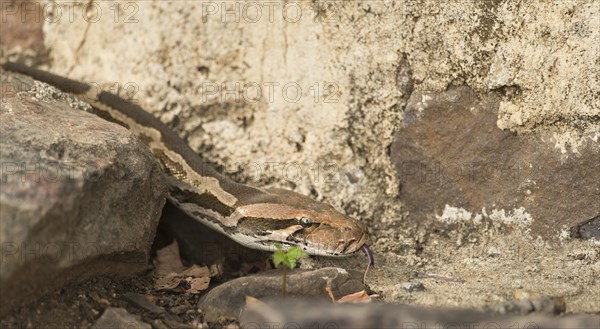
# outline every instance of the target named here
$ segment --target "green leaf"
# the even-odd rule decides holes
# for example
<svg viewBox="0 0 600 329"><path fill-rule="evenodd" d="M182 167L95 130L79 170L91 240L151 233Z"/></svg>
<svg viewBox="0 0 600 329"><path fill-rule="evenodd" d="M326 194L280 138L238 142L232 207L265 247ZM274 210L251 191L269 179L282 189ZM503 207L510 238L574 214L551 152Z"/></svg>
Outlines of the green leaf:
<svg viewBox="0 0 600 329"><path fill-rule="evenodd" d="M284 265L291 269L294 269L296 265L296 259L286 258L284 262Z"/></svg>
<svg viewBox="0 0 600 329"><path fill-rule="evenodd" d="M287 253L290 258L290 259L297 260L298 260L304 257L306 254L302 248L298 246L294 246L289 249Z"/></svg>
<svg viewBox="0 0 600 329"><path fill-rule="evenodd" d="M274 253L273 257L273 261L276 268L280 263L281 263L285 261L286 256L284 251L282 250L278 250Z"/></svg>
<svg viewBox="0 0 600 329"><path fill-rule="evenodd" d="M275 245L277 249L273 255L273 260L275 267L279 266L279 264L283 263L283 265L291 269L295 268L297 261L307 255L302 248L297 246L290 247L287 252L283 250L281 244L276 243Z"/></svg>

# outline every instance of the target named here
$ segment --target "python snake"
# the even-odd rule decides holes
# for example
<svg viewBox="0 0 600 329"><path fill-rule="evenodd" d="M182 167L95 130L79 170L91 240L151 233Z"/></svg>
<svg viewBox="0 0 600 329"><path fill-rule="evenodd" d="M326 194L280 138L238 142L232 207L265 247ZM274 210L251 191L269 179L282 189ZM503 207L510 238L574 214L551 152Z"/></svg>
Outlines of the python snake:
<svg viewBox="0 0 600 329"><path fill-rule="evenodd" d="M208 165L168 126L136 104L105 91L99 91L88 84L79 82L17 63L7 62L1 66L6 70L23 74L51 85L75 96L90 104L96 115L126 127L143 141L159 161L166 175L169 186L169 201L196 220L250 248L273 251L276 242L286 247L299 246L309 254L325 256L341 256L350 254L362 248L371 259L366 242L368 238L366 225L337 211L331 206L294 192L277 188L262 189L238 183L220 174Z"/></svg>

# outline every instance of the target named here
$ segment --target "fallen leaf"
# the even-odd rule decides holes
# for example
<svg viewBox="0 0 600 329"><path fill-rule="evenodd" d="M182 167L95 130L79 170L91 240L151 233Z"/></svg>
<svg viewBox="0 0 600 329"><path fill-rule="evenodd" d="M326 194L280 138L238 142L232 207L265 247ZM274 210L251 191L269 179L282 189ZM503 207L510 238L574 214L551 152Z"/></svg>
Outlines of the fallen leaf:
<svg viewBox="0 0 600 329"><path fill-rule="evenodd" d="M190 285L185 291L189 293L196 294L208 288L210 281L211 274L208 268L196 265L186 268L182 263L179 254L178 246L176 240L168 246L157 251L157 256L154 262L156 269L154 279L155 277L154 288L157 290L171 290L176 289L180 285L182 281L186 281Z"/></svg>
<svg viewBox="0 0 600 329"><path fill-rule="evenodd" d="M337 300L337 303L370 303L373 299L367 294L368 293L364 290L358 292L346 295Z"/></svg>
<svg viewBox="0 0 600 329"><path fill-rule="evenodd" d="M154 288L157 290L170 290L174 289L179 286L179 285L181 281L181 277L176 273L172 272L167 274L161 275L156 275L155 277Z"/></svg>
<svg viewBox="0 0 600 329"><path fill-rule="evenodd" d="M336 301L332 291L330 287L327 287L325 288L328 293L329 297L335 305Z"/></svg>
<svg viewBox="0 0 600 329"><path fill-rule="evenodd" d="M196 278L187 277L186 280L190 285L190 288L186 290L188 292L192 294L196 294L202 292L200 291L206 290L209 286L210 281L210 277Z"/></svg>
<svg viewBox="0 0 600 329"><path fill-rule="evenodd" d="M331 289L332 288L326 287L326 290L333 303L368 303L372 302L372 298L368 295L366 291L364 290L354 293L346 295L337 300L335 298Z"/></svg>
<svg viewBox="0 0 600 329"><path fill-rule="evenodd" d="M185 270L185 266L182 264L179 252L179 248L177 242L173 241L171 244L161 249L157 250L157 255L154 260L155 270L158 275L165 275L172 272L178 273Z"/></svg>

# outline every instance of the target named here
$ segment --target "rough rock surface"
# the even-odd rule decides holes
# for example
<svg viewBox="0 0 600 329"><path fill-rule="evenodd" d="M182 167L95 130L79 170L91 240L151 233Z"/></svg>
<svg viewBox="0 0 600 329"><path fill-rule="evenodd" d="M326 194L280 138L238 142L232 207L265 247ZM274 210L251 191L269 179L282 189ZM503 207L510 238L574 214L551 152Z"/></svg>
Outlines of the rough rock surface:
<svg viewBox="0 0 600 329"><path fill-rule="evenodd" d="M151 244L166 194L165 185L160 167L145 146L125 129L84 111L90 106L65 95L56 89L24 77L2 71L2 101L0 113L0 160L2 164L0 198L0 239L2 246L2 265L0 269L1 313L7 312L10 307L68 283L103 274L116 275L130 275L146 268Z"/></svg>
<svg viewBox="0 0 600 329"><path fill-rule="evenodd" d="M26 20L28 24L23 24L24 20L20 8L28 9L30 14L34 14L36 5L32 0L15 0L9 1L3 3L2 11L6 14L2 22L2 27L0 30L0 43L9 49L30 50L43 56L44 51L43 34L42 30L45 19Z"/></svg>
<svg viewBox="0 0 600 329"><path fill-rule="evenodd" d="M494 94L477 95L468 88L462 87L439 93L414 93L404 113L404 119L391 148L391 157L395 165L402 186L400 196L414 220L426 225L443 224L438 226L450 227L460 221L480 224L484 221L511 226L524 232L533 237L541 236L545 241L558 241L562 232L570 232L580 224L600 215L600 147L596 144L588 143L579 147L580 153L567 155L555 151L551 135L544 133L521 135L498 128L496 124L500 97Z"/></svg>
<svg viewBox="0 0 600 329"><path fill-rule="evenodd" d="M198 306L205 312L205 321L212 322L217 322L221 319L237 319L246 303L245 298L249 296L259 299L266 298L276 298L280 296L282 284L282 273L279 269L255 275L244 277L227 282L218 286L206 294L201 300ZM287 273L287 290L288 298L293 298L297 296L329 299L325 288L329 287L337 298L363 290L365 286L361 283L361 274L352 273L340 268L324 268L312 271L297 270Z"/></svg>

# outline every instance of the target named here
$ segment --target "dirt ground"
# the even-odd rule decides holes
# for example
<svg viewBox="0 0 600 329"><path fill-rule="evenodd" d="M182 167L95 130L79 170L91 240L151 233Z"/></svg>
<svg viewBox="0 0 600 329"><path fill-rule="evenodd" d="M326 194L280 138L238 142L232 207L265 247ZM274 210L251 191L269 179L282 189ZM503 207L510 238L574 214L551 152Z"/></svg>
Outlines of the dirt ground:
<svg viewBox="0 0 600 329"><path fill-rule="evenodd" d="M381 238L371 247L375 253L377 269L368 275L367 283L388 302L393 302L442 307L473 308L493 307L501 303L520 298L524 292L536 296L565 298L566 313L600 313L600 249L597 242L573 240L564 241L562 245L549 245L539 241L531 241L524 237L524 233L511 228L484 224L480 227L463 225L450 228L444 231L431 232L415 223L400 227L395 223L375 225L374 235ZM424 292L410 292L402 287L404 282L423 282ZM353 259L348 266L364 266L363 259ZM318 264L335 266L336 260L319 260Z"/></svg>
<svg viewBox="0 0 600 329"><path fill-rule="evenodd" d="M374 236L379 237L371 247L375 255L376 268L369 271L366 281L370 288L386 302L449 308L489 308L527 295L533 297L558 297L564 300L567 313L600 313L599 297L600 249L591 241L566 240L563 246L550 246L534 241L527 242L520 232L505 227L483 226L476 231L474 227L458 226L451 230L430 232L414 223L398 226L399 221L372 226ZM156 328L204 328L210 325L203 323L203 313L196 305L203 294L188 294L184 290L164 292L154 290L151 267L147 272L133 278L125 279L103 277L68 286L16 310L0 321L2 328L90 328L107 307L122 307ZM345 258L310 258L303 261L301 268L312 268L335 266L351 269L366 268L366 257L362 254ZM165 309L165 313L157 314L131 301L131 294L142 296ZM209 327L224 327L231 323L212 323Z"/></svg>

